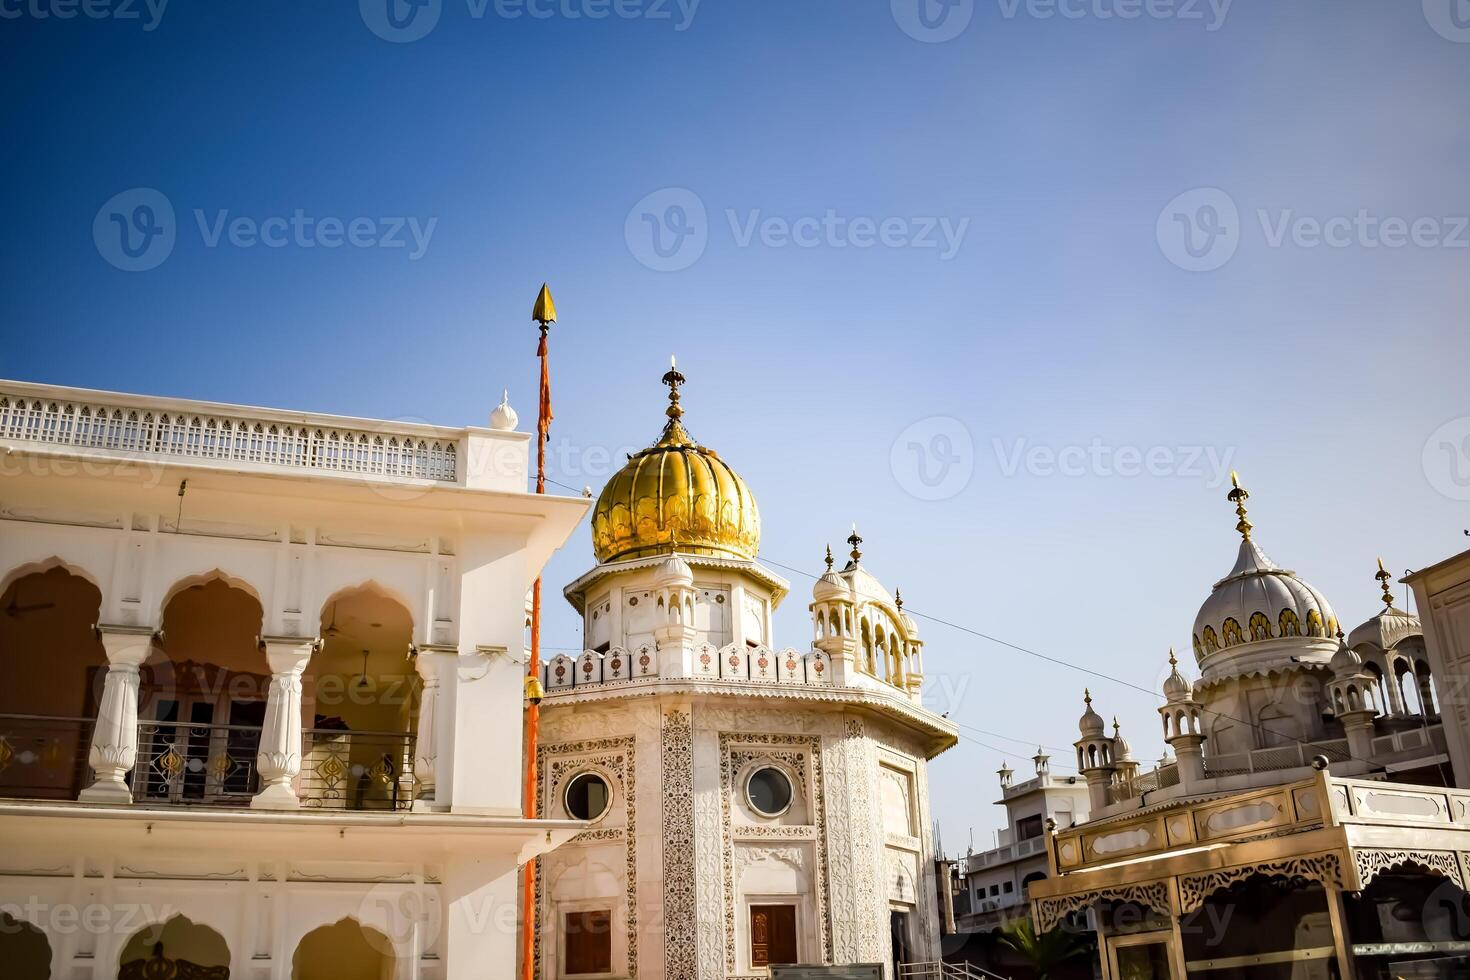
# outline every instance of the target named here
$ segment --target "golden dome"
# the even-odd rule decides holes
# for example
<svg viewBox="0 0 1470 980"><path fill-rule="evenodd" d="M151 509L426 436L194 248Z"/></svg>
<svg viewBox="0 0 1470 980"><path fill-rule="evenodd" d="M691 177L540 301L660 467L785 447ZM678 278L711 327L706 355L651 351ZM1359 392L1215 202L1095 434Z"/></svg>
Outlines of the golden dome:
<svg viewBox="0 0 1470 980"><path fill-rule="evenodd" d="M633 456L603 489L594 508L591 525L595 558L600 563L675 552L753 560L758 552L760 527L757 505L743 479L713 451L694 442L682 425L678 388L686 379L674 368L662 377L671 390L668 420L657 443Z"/></svg>

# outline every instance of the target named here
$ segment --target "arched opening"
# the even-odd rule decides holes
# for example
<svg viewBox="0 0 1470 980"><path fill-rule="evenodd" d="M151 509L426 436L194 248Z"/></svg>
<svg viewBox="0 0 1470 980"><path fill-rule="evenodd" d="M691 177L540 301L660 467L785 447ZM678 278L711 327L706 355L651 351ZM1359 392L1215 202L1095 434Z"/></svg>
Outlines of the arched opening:
<svg viewBox="0 0 1470 980"><path fill-rule="evenodd" d="M58 565L16 576L0 595L0 797L73 800L88 776L87 753L108 662L96 630L102 597L96 585Z"/></svg>
<svg viewBox="0 0 1470 980"><path fill-rule="evenodd" d="M1414 662L1414 671L1418 687L1418 694L1423 714L1430 716L1438 714L1438 702L1431 672L1428 663L1422 660Z"/></svg>
<svg viewBox="0 0 1470 980"><path fill-rule="evenodd" d="M299 795L307 806L355 809L402 809L411 805L414 793L412 762L420 683L412 658L413 620L406 605L376 585L368 584L336 593L323 606L320 627L322 647L312 658L304 678L303 693L306 745Z"/></svg>
<svg viewBox="0 0 1470 980"><path fill-rule="evenodd" d="M269 688L270 668L259 645L263 612L258 599L244 588L230 583L223 575L215 574L180 583L172 590L163 608L161 631L140 679L138 759L132 778L135 799L160 802L246 805L257 790L256 761Z"/></svg>
<svg viewBox="0 0 1470 980"><path fill-rule="evenodd" d="M331 925L320 927L306 934L298 945L292 959L292 980L392 980L394 971L394 953L391 942L384 933L365 927L354 918L345 918Z"/></svg>
<svg viewBox="0 0 1470 980"><path fill-rule="evenodd" d="M1382 706L1382 710L1386 712L1390 703L1388 697L1386 684L1382 669L1374 662L1365 662L1362 669L1370 676L1374 688L1377 694L1377 703Z"/></svg>
<svg viewBox="0 0 1470 980"><path fill-rule="evenodd" d="M41 930L29 922L12 917L9 913L0 912L0 962L3 966L7 980L50 980L52 952L48 939Z"/></svg>
<svg viewBox="0 0 1470 980"><path fill-rule="evenodd" d="M1396 658L1393 663L1395 685L1406 713L1421 715L1426 713L1422 698L1420 686L1411 662L1402 658Z"/></svg>
<svg viewBox="0 0 1470 980"><path fill-rule="evenodd" d="M1360 893L1344 895L1344 915L1354 949L1358 976L1365 980L1405 976L1464 976L1470 973L1470 960L1465 947L1470 938L1470 897L1456 883L1414 863L1405 863L1377 874Z"/></svg>
<svg viewBox="0 0 1470 980"><path fill-rule="evenodd" d="M1271 704L1263 708L1257 718L1256 731L1259 748L1272 748L1295 745L1297 740L1293 737L1293 731L1297 726L1290 714L1279 705Z"/></svg>
<svg viewBox="0 0 1470 980"><path fill-rule="evenodd" d="M133 935L125 945L119 959L118 980L150 980L154 978L193 977L202 980L227 980L230 976L230 955L226 942L220 934L210 927L196 923L181 915L176 915L165 923L148 926Z"/></svg>
<svg viewBox="0 0 1470 980"><path fill-rule="evenodd" d="M1315 957L1331 962L1335 949L1327 895L1322 885L1313 880L1257 874L1206 897L1200 907L1181 918L1179 927L1186 962L1233 960L1241 962L1281 962L1310 950ZM1248 966L1239 971L1220 970L1222 977L1254 975ZM1314 973L1301 976L1327 976Z"/></svg>

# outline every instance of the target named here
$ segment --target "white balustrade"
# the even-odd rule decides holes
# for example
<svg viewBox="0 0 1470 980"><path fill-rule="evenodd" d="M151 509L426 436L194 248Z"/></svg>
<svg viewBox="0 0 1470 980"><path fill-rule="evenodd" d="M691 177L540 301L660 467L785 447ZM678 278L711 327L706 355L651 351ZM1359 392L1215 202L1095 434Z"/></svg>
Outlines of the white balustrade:
<svg viewBox="0 0 1470 980"><path fill-rule="evenodd" d="M452 482L457 479L459 449L456 439L442 432L426 435L395 431L376 431L302 421L210 413L41 398L0 390L0 439L118 453L136 458L162 456L333 471L379 476Z"/></svg>

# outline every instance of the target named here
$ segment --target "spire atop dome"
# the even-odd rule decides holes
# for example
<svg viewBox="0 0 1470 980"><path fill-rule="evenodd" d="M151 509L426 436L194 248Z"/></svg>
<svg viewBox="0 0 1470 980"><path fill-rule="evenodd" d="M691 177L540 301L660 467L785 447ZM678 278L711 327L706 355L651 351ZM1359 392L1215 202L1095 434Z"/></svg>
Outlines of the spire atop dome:
<svg viewBox="0 0 1470 980"><path fill-rule="evenodd" d="M834 561L830 545L829 543L826 547L825 560L826 571L831 571L833 567Z"/></svg>
<svg viewBox="0 0 1470 980"><path fill-rule="evenodd" d="M1252 525L1247 518L1247 512L1244 504L1251 494L1241 486L1237 471L1231 470L1232 489L1227 495L1227 499L1235 504L1238 518L1236 529L1246 541L1250 541Z"/></svg>
<svg viewBox="0 0 1470 980"><path fill-rule="evenodd" d="M683 416L683 410L680 404L679 386L686 382L685 376L677 370L676 356L670 355L671 369L663 375L661 381L670 388L669 400L670 404L665 413L672 421L676 422Z"/></svg>
<svg viewBox="0 0 1470 980"><path fill-rule="evenodd" d="M846 540L851 546L849 568L858 566L862 555L859 547L863 541L862 537L858 533L855 522L853 522L850 536Z"/></svg>
<svg viewBox="0 0 1470 980"><path fill-rule="evenodd" d="M895 604L898 610L902 613L903 605L903 601L900 590L895 589Z"/></svg>
<svg viewBox="0 0 1470 980"><path fill-rule="evenodd" d="M1395 602L1390 585L1392 575L1386 568L1383 560L1380 556L1377 560L1378 570L1374 577L1380 582L1385 606L1391 608Z"/></svg>

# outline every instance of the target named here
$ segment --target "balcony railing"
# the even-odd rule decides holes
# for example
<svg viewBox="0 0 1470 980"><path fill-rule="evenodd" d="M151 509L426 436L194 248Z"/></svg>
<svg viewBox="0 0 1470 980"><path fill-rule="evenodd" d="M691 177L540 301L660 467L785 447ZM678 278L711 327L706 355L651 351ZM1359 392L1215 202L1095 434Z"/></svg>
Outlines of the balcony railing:
<svg viewBox="0 0 1470 980"><path fill-rule="evenodd" d="M134 800L138 802L230 806L246 806L259 787L255 766L260 738L259 727L148 721L139 725L137 760L131 779Z"/></svg>
<svg viewBox="0 0 1470 980"><path fill-rule="evenodd" d="M1316 755L1325 755L1330 762L1346 761L1351 758L1346 739L1339 739L1313 743L1294 743L1289 745L1215 756L1206 755L1205 762L1206 776L1210 778L1247 773L1274 771L1308 767Z"/></svg>
<svg viewBox="0 0 1470 980"><path fill-rule="evenodd" d="M457 479L458 441L447 435L426 436L407 431L377 431L291 418L210 413L40 398L0 390L0 438L117 453L133 458L169 457L250 463L381 476L452 482Z"/></svg>
<svg viewBox="0 0 1470 980"><path fill-rule="evenodd" d="M413 764L414 735L407 733L350 731L313 728L305 733L305 750L298 791L303 806L322 809L379 810L404 810L410 808L415 795Z"/></svg>
<svg viewBox="0 0 1470 980"><path fill-rule="evenodd" d="M94 723L92 719L12 714L0 716L0 798L73 799L90 776L87 759Z"/></svg>

